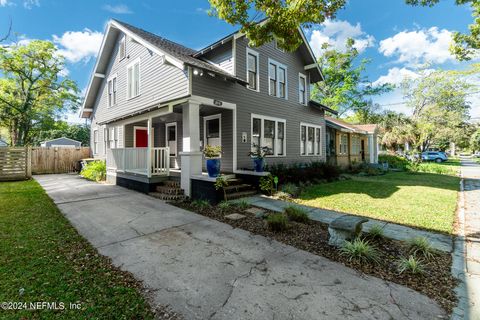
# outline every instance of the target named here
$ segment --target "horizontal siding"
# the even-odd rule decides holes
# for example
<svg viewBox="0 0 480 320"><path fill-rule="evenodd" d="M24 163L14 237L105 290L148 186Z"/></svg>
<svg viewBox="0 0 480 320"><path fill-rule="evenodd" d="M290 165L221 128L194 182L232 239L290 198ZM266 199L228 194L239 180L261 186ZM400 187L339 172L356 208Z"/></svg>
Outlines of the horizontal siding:
<svg viewBox="0 0 480 320"><path fill-rule="evenodd" d="M298 103L298 73L301 72L305 74L303 57L298 53L285 53L275 49L272 43L255 49L260 55L260 92L250 90L241 85L225 81L205 75L192 77L192 90L193 94L234 103L237 107L237 169L250 169L254 167L252 161L248 154L251 144L251 114L256 114L284 119L286 120L286 157L270 157L266 159L267 164L319 161L325 161L325 124L323 112ZM273 59L287 66L288 100L270 96L268 92L268 58ZM322 126L322 151L320 156L300 156L300 122ZM247 42L245 38L237 39L236 48L236 54L237 76L246 79L246 50ZM241 142L242 132L247 132L248 139L246 143Z"/></svg>
<svg viewBox="0 0 480 320"><path fill-rule="evenodd" d="M232 42L230 41L221 46L217 47L211 51L205 54L202 58L206 59L212 62L217 65L221 68L233 74L234 72L234 63L232 51Z"/></svg>
<svg viewBox="0 0 480 320"><path fill-rule="evenodd" d="M166 62L162 64L162 58L138 43L130 40L127 41L127 57L119 61L118 51L119 37L117 43L112 52L110 64L98 93L92 116L92 132L98 126L97 123L107 121L125 115L152 105L159 102L173 99L187 95L189 92L188 72L171 65ZM127 66L139 57L140 59L140 95L131 99L127 99ZM108 108L108 92L107 87L108 79L115 74L117 75L117 105Z"/></svg>

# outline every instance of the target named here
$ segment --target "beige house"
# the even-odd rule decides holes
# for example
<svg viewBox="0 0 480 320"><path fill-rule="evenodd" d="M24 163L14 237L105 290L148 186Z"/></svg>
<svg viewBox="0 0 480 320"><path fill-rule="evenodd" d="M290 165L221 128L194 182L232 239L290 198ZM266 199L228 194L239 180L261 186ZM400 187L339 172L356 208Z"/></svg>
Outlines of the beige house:
<svg viewBox="0 0 480 320"><path fill-rule="evenodd" d="M353 164L357 164L362 162L369 163L378 163L378 145L377 141L378 133L378 127L376 124L354 125L339 119L325 116L326 126L326 156L329 163L338 165L342 167L346 167Z"/></svg>

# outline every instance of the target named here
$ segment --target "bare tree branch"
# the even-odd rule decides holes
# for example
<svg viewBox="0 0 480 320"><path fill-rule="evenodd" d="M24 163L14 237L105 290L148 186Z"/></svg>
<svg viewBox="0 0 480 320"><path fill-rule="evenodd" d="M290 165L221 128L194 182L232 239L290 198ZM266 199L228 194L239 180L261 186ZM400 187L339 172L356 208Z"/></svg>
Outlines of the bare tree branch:
<svg viewBox="0 0 480 320"><path fill-rule="evenodd" d="M1 38L0 37L0 42L2 42L6 40L10 37L12 31L12 27L13 23L12 22L12 18L10 17L9 25L7 33Z"/></svg>

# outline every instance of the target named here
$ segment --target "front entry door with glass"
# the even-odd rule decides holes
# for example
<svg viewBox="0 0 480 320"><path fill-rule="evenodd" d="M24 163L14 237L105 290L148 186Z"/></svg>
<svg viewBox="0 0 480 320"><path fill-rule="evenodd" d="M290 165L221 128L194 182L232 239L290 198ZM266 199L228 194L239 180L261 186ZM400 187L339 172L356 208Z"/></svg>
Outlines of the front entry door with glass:
<svg viewBox="0 0 480 320"><path fill-rule="evenodd" d="M221 146L221 115L220 114L216 115L208 116L204 117L204 140L205 145L217 146Z"/></svg>

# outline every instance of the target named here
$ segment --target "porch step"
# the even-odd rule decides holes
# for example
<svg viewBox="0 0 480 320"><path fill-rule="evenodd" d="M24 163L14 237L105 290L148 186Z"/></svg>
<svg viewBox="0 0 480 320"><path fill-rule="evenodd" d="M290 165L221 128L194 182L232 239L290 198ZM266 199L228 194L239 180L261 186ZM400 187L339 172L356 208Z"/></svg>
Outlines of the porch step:
<svg viewBox="0 0 480 320"><path fill-rule="evenodd" d="M163 185L170 188L174 188L179 189L180 187L180 181L172 180L167 180L163 182Z"/></svg>
<svg viewBox="0 0 480 320"><path fill-rule="evenodd" d="M182 200L186 197L182 194L168 194L157 192L150 192L149 195L162 200L171 201L177 201Z"/></svg>
<svg viewBox="0 0 480 320"><path fill-rule="evenodd" d="M241 191L244 191L249 189L252 190L253 188L250 184L240 183L238 184L230 185L226 187L225 186L225 191L228 195L228 193L233 193Z"/></svg>
<svg viewBox="0 0 480 320"><path fill-rule="evenodd" d="M232 200L244 197L248 197L256 194L258 192L255 190L247 190L249 191L244 191L231 193L227 193L227 200Z"/></svg>
<svg viewBox="0 0 480 320"><path fill-rule="evenodd" d="M161 185L163 186L157 186L156 189L157 192L171 195L182 195L184 194L184 190L176 187L172 187L165 185Z"/></svg>

